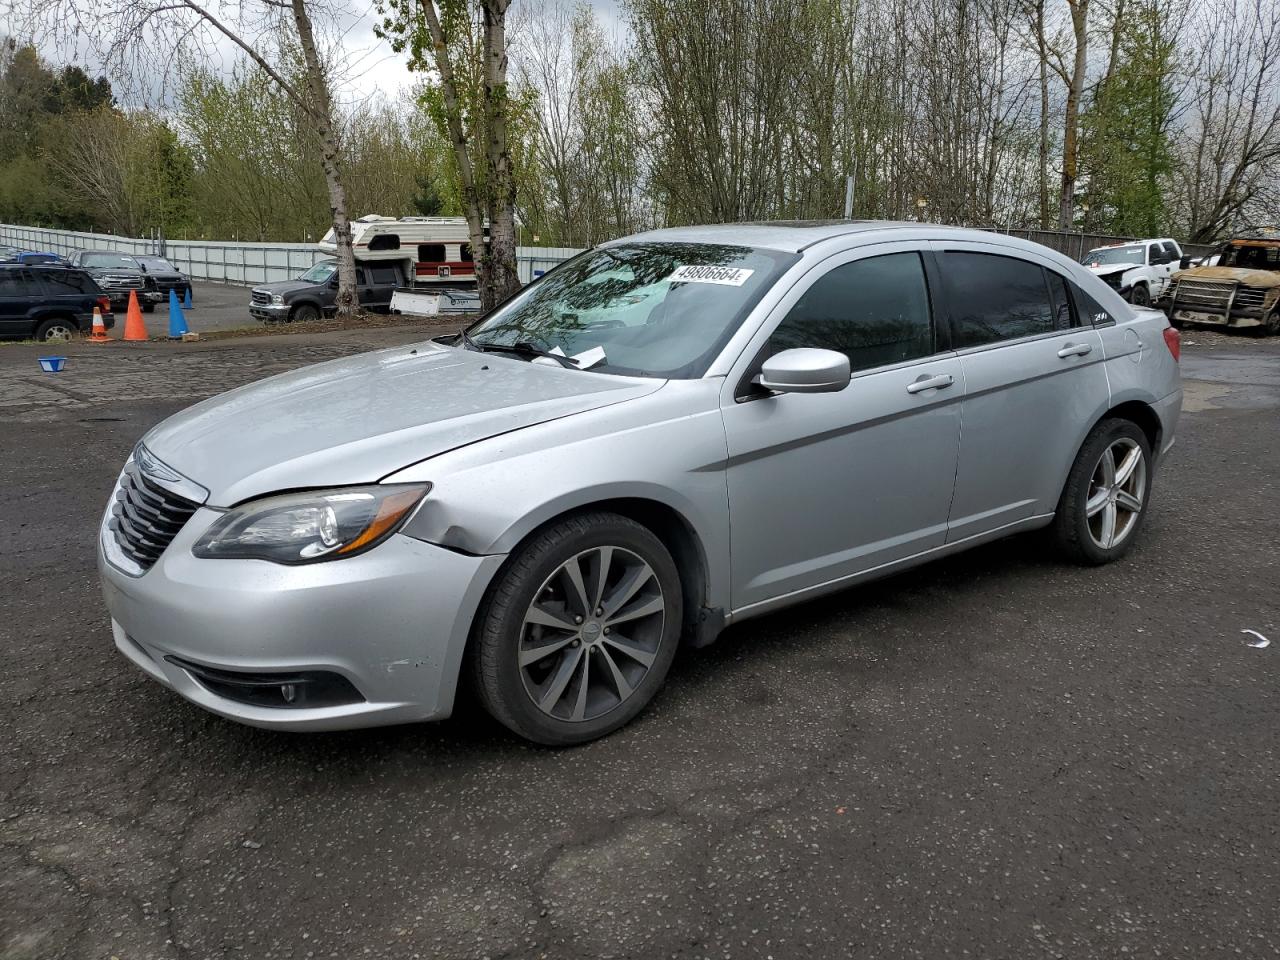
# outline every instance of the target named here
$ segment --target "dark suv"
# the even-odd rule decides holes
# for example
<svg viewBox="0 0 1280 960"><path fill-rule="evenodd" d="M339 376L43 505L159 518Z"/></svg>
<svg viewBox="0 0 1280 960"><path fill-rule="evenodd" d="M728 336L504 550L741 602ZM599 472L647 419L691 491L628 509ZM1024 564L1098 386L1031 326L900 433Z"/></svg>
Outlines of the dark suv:
<svg viewBox="0 0 1280 960"><path fill-rule="evenodd" d="M105 327L110 328L114 325L109 299L89 274L81 270L58 266L28 266L10 263L0 263L0 336L47 341L68 339L91 330L93 307L100 308Z"/></svg>

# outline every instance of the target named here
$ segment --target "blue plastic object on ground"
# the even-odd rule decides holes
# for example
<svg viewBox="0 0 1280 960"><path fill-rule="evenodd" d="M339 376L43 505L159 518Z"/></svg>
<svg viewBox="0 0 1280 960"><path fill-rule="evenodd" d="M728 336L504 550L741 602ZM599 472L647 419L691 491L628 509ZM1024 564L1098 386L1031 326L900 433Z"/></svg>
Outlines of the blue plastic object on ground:
<svg viewBox="0 0 1280 960"><path fill-rule="evenodd" d="M169 325L168 336L173 339L177 339L188 333L188 327L179 302L176 289L170 288L169 293Z"/></svg>
<svg viewBox="0 0 1280 960"><path fill-rule="evenodd" d="M61 372L65 365L67 357L62 356L38 357L41 368L44 372L51 373Z"/></svg>
<svg viewBox="0 0 1280 960"><path fill-rule="evenodd" d="M183 303L182 305L184 310L190 310L193 306L191 287L188 285L185 290Z"/></svg>

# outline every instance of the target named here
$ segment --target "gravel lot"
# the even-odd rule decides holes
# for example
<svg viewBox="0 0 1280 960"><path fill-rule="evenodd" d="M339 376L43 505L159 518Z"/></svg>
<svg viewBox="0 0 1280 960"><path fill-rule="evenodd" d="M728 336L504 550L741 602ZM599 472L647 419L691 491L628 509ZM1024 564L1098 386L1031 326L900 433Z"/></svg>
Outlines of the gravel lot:
<svg viewBox="0 0 1280 960"><path fill-rule="evenodd" d="M1034 537L1018 538L731 629L715 647L679 656L665 691L641 720L605 741L559 753L518 744L471 707L446 723L345 734L291 735L246 729L201 712L156 685L114 652L97 585L92 551L98 517L126 451L155 421L208 394L304 363L424 336L423 330L396 329L127 348L72 345L66 374L41 376L32 346L0 349L0 578L5 586L0 642L0 958L633 958L1258 957L1280 955L1280 709L1276 670L1280 655L1280 343L1191 333L1184 357L1188 404L1176 448L1156 479L1155 505L1137 549L1120 565L1090 570L1059 565ZM1246 646L1246 627L1274 639L1267 650ZM196 325L212 298L197 289Z"/></svg>

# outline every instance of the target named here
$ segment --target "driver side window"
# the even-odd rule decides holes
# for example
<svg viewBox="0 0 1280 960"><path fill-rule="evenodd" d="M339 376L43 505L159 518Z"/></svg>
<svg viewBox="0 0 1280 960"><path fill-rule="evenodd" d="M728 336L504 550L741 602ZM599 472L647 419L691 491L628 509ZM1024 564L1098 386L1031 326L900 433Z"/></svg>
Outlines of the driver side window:
<svg viewBox="0 0 1280 960"><path fill-rule="evenodd" d="M910 251L862 259L835 267L817 280L800 298L769 339L770 354L798 347L824 348L847 354L853 372L929 356L935 351L928 290L920 254Z"/></svg>

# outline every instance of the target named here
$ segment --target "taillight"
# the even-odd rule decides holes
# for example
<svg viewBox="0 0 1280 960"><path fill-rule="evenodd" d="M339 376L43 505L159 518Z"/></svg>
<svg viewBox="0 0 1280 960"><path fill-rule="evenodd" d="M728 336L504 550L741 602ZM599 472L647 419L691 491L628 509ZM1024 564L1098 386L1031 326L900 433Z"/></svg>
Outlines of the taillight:
<svg viewBox="0 0 1280 960"><path fill-rule="evenodd" d="M105 314L111 312L111 304L109 298L105 297L106 296L97 298L97 305L101 313Z"/></svg>
<svg viewBox="0 0 1280 960"><path fill-rule="evenodd" d="M1180 332L1176 329L1170 326L1163 329L1163 335L1165 343L1175 362L1180 362Z"/></svg>

